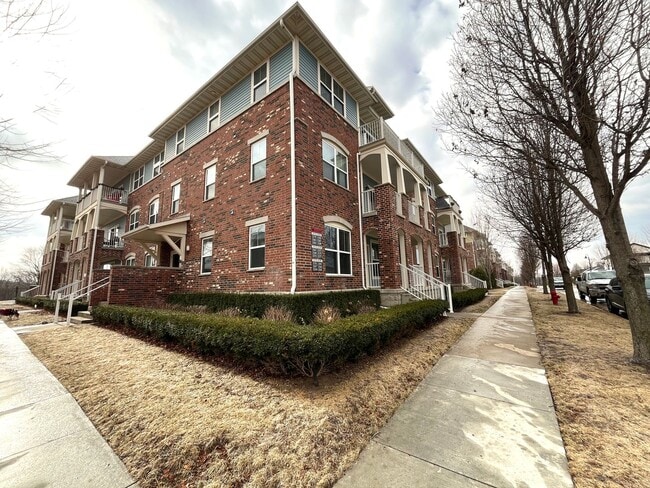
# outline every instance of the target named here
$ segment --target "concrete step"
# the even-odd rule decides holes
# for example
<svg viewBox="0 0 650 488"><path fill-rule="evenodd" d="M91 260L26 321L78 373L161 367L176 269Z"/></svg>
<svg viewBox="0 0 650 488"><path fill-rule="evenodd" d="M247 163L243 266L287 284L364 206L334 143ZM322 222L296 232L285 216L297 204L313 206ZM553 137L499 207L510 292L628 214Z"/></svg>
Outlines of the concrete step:
<svg viewBox="0 0 650 488"><path fill-rule="evenodd" d="M79 317L88 318L92 318L92 315L90 311L79 311L77 315Z"/></svg>
<svg viewBox="0 0 650 488"><path fill-rule="evenodd" d="M84 324L89 324L93 322L92 318L85 317L79 316L73 316L75 317L71 317L70 322L73 324L81 325Z"/></svg>

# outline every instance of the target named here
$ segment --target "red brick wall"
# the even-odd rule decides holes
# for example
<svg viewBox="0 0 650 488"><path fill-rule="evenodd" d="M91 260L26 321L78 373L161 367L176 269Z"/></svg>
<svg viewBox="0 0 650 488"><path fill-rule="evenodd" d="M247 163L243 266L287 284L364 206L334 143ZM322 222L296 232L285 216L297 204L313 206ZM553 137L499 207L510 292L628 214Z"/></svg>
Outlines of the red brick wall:
<svg viewBox="0 0 650 488"><path fill-rule="evenodd" d="M182 289L193 291L259 291L280 292L289 290L291 273L290 250L290 166L289 103L288 85L279 89L165 165L161 174L129 196L129 209L140 205L140 225L148 222L148 203L156 193L160 198L160 216L163 221L189 214L191 218L187 225L187 250L183 271ZM248 230L246 221L265 216L269 219L266 225L265 271L248 271ZM268 129L267 144L266 178L250 183L250 147L247 141ZM200 233L214 231L212 273L200 277L201 242ZM216 197L204 203L204 164L216 159ZM170 216L171 196L171 183L181 178L180 213ZM136 264L144 265L144 253L139 245L130 243L124 253L136 252ZM159 264L169 265L168 257ZM168 244L162 244L164 250Z"/></svg>
<svg viewBox="0 0 650 488"><path fill-rule="evenodd" d="M404 217L396 215L396 191L392 184L384 184L375 187L375 195L376 215L364 217L364 234L374 230L378 234L380 261L380 276L382 289L396 289L402 285L399 248L399 230L404 234L406 261L409 265L413 265L413 252L412 237L416 237L422 244L422 258L421 263L424 267L425 272L434 276L435 260L435 254L438 249L437 237L434 232L434 222L433 213L427 213L420 209L421 221L426 216L429 220L429 230L410 222L408 218L408 210L406 206L406 198L402 198L402 213ZM427 249L431 245L431 256L433 263L429 261ZM430 198L431 209L435 209L435 205Z"/></svg>
<svg viewBox="0 0 650 488"><path fill-rule="evenodd" d="M107 301L108 297L108 286L105 286L91 293L89 302L90 306L94 306L103 301ZM110 270L98 269L93 272L93 282L96 282L105 278L110 275Z"/></svg>
<svg viewBox="0 0 650 488"><path fill-rule="evenodd" d="M149 268L139 267L117 266L110 269L110 283L107 293L107 300L110 305L117 305L136 306L154 308L164 305L169 294L177 291L178 283L181 279L181 270L176 268L153 267Z"/></svg>
<svg viewBox="0 0 650 488"><path fill-rule="evenodd" d="M296 151L296 217L298 277L297 282L297 291L312 291L353 289L362 288L358 187L357 172L358 132L348 123L330 106L300 80L295 79ZM312 249L311 236L312 230L323 234L323 261L324 257L324 225L323 216L334 215L342 218L352 225L351 233L352 277L334 276L326 276L324 261L322 271L312 271ZM323 177L322 146L322 131L338 139L348 152L348 190L328 180Z"/></svg>

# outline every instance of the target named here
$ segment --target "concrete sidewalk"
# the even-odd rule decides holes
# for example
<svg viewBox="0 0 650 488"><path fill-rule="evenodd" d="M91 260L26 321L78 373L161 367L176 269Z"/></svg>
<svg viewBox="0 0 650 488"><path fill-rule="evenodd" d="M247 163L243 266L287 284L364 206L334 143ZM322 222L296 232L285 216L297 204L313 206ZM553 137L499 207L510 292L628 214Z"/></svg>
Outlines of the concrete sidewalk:
<svg viewBox="0 0 650 488"><path fill-rule="evenodd" d="M524 288L518 287L510 290L494 305L478 319L455 346L441 358L424 380L362 452L359 459L337 484L337 488L358 487L536 487L573 487L547 380L541 363L529 306Z"/></svg>
<svg viewBox="0 0 650 488"><path fill-rule="evenodd" d="M123 464L101 436L69 393L29 350L19 338L4 322L0 320L0 486L4 488L42 487L61 488L82 487L105 488L121 488L137 486Z"/></svg>

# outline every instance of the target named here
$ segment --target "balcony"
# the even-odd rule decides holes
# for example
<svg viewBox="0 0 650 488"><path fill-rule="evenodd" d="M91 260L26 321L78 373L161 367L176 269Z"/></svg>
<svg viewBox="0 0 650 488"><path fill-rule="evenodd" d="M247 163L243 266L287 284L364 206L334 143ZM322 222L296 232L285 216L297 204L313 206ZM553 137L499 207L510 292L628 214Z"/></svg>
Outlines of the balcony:
<svg viewBox="0 0 650 488"><path fill-rule="evenodd" d="M105 240L104 238L103 245L104 248L121 249L124 247L124 242L121 237L113 236L106 238Z"/></svg>
<svg viewBox="0 0 650 488"><path fill-rule="evenodd" d="M398 154L404 162L408 164L420 177L425 178L424 170L425 166L425 162L418 156L413 151L406 142L400 139L394 131L384 122L383 118L379 119L364 125L359 128L359 144L360 148L366 145L382 140Z"/></svg>
<svg viewBox="0 0 650 488"><path fill-rule="evenodd" d="M362 211L363 215L371 214L376 212L375 199L375 192L374 188L362 191Z"/></svg>
<svg viewBox="0 0 650 488"><path fill-rule="evenodd" d="M81 213L95 204L99 201L111 204L123 206L126 208L128 196L128 192L124 189L114 188L106 185L100 184L84 196L77 204L77 215Z"/></svg>

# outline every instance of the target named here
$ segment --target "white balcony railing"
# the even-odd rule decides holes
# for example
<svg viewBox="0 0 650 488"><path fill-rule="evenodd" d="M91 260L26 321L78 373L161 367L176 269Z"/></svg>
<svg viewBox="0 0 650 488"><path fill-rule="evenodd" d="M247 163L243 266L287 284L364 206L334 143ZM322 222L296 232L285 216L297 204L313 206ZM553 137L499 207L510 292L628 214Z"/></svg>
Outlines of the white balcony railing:
<svg viewBox="0 0 650 488"><path fill-rule="evenodd" d="M100 184L85 195L77 204L77 214L78 214L90 207L101 199L101 201L122 205L127 205L128 193L125 189L115 188L106 185Z"/></svg>
<svg viewBox="0 0 650 488"><path fill-rule="evenodd" d="M379 140L384 139L388 145L394 149L401 157L420 176L424 177L425 162L415 154L411 148L403 141L397 135L384 121L382 117L367 124L362 125L359 129L359 145L363 146Z"/></svg>
<svg viewBox="0 0 650 488"><path fill-rule="evenodd" d="M380 272L379 263L367 263L366 267L367 271L367 283L369 288L381 288L380 276Z"/></svg>
<svg viewBox="0 0 650 488"><path fill-rule="evenodd" d="M124 243L121 237L115 236L109 236L108 238L104 239L103 243L103 247L106 248L117 248L119 249L124 247Z"/></svg>
<svg viewBox="0 0 650 488"><path fill-rule="evenodd" d="M375 189L369 189L362 192L362 210L363 214L371 213L376 211L375 200Z"/></svg>

